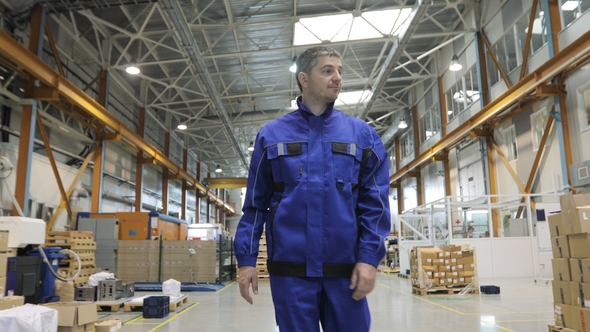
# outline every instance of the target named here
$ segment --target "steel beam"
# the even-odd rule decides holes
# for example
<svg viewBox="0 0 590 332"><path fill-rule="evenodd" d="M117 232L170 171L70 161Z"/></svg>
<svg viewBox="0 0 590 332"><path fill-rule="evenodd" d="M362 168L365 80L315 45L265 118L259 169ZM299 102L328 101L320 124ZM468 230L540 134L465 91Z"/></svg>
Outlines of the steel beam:
<svg viewBox="0 0 590 332"><path fill-rule="evenodd" d="M506 110L516 102L535 91L536 86L546 83L560 73L571 64L590 51L590 31L585 33L579 38L571 44L513 86L497 98L492 101L467 121L459 125L456 129L444 136L427 150L422 153L404 167L398 169L396 173L390 176L390 182L395 182L402 178L411 170L417 166L429 161L432 156L447 148L451 147L463 138L468 135L471 130L492 119Z"/></svg>
<svg viewBox="0 0 590 332"><path fill-rule="evenodd" d="M208 187L211 188L245 188L247 185L247 178L205 178L204 181L209 182Z"/></svg>
<svg viewBox="0 0 590 332"><path fill-rule="evenodd" d="M140 162L143 156L143 152L139 151L137 154L136 163L135 188L135 211L137 212L141 211L142 202L143 182L143 164L144 163ZM144 137L145 127L145 107L140 107L138 111L138 130L137 134L142 138ZM149 158L152 160L154 158Z"/></svg>

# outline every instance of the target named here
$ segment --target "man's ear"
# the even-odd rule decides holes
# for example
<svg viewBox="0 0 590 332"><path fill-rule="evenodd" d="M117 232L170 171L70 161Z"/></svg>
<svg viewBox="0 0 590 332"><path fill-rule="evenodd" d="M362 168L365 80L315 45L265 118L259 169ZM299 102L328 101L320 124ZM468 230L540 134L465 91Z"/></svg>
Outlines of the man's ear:
<svg viewBox="0 0 590 332"><path fill-rule="evenodd" d="M302 86L303 87L307 88L308 84L308 78L306 73L302 72L301 71L298 75L298 79L300 83Z"/></svg>

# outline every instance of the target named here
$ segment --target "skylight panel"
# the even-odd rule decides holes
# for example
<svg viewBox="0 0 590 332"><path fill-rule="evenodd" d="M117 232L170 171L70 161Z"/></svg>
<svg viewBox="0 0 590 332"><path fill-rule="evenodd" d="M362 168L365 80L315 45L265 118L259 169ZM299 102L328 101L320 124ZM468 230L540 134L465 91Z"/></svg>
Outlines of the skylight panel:
<svg viewBox="0 0 590 332"><path fill-rule="evenodd" d="M355 17L351 14L344 14L314 17L310 18L302 18L295 24L294 39L294 45L302 45L317 44L327 41L332 42L378 38L389 35L394 36L398 34L406 23L411 12L410 8L375 11L362 13L360 17Z"/></svg>

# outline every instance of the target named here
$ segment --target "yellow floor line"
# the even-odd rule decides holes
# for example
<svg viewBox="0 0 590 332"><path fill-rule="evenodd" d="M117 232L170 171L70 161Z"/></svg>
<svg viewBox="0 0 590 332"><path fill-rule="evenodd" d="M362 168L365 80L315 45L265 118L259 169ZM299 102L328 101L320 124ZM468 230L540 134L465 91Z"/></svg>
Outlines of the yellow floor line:
<svg viewBox="0 0 590 332"><path fill-rule="evenodd" d="M545 321L554 322L554 319L536 319L534 320L497 320L496 322L506 323L513 322L541 322Z"/></svg>
<svg viewBox="0 0 590 332"><path fill-rule="evenodd" d="M143 315L140 315L126 322L124 322L125 325L130 324L136 321L141 318L143 318Z"/></svg>
<svg viewBox="0 0 590 332"><path fill-rule="evenodd" d="M225 290L235 283L235 281L233 281L233 282L227 285L223 288L215 292L215 293L219 293Z"/></svg>
<svg viewBox="0 0 590 332"><path fill-rule="evenodd" d="M180 316L187 312L191 309L200 304L200 302L196 302L188 307L186 309L167 320L158 325L147 332L152 332L167 324Z"/></svg>

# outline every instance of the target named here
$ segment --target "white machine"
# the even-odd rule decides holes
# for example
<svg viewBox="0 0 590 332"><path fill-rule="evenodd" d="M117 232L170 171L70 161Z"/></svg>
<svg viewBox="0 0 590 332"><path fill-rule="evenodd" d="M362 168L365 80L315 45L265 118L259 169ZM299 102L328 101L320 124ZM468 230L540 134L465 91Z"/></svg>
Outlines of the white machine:
<svg viewBox="0 0 590 332"><path fill-rule="evenodd" d="M24 248L28 245L37 246L45 243L45 234L46 224L43 220L34 218L11 216L0 217L0 230L9 230L9 235L8 248Z"/></svg>

